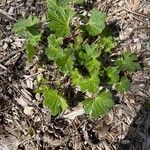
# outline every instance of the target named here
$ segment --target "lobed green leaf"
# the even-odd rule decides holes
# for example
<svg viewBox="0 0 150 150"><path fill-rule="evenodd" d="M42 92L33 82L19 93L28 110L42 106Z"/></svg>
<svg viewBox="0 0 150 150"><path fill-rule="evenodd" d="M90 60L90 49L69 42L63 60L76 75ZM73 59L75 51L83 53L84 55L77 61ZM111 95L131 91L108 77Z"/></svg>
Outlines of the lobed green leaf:
<svg viewBox="0 0 150 150"><path fill-rule="evenodd" d="M125 92L129 90L130 86L130 80L126 77L122 77L120 81L121 82L119 82L116 84L115 89L121 92Z"/></svg>
<svg viewBox="0 0 150 150"><path fill-rule="evenodd" d="M104 30L105 26L105 19L103 13L102 13L96 9L95 8L91 10L91 15L89 20L87 24L86 23L86 28L90 35L94 36L98 35Z"/></svg>
<svg viewBox="0 0 150 150"><path fill-rule="evenodd" d="M29 26L30 27L31 27L39 23L39 19L38 18L33 16L30 16L26 19L21 19L17 21L14 25L12 29L12 31L18 34L19 35L24 37L25 32Z"/></svg>
<svg viewBox="0 0 150 150"><path fill-rule="evenodd" d="M57 115L61 112L67 109L68 105L65 99L56 92L58 91L48 88L47 86L43 86L42 88L42 92L44 97L43 103L45 107L49 108L52 114L52 115L56 116Z"/></svg>
<svg viewBox="0 0 150 150"><path fill-rule="evenodd" d="M115 63L118 67L119 65L119 69L123 71L132 71L130 72L135 71L140 69L140 66L138 62L137 56L128 52L125 52L122 57L117 59Z"/></svg>
<svg viewBox="0 0 150 150"><path fill-rule="evenodd" d="M108 83L111 84L116 84L119 80L120 79L119 72L120 72L118 68L118 66L112 67L110 66L106 68L106 72L108 77Z"/></svg>
<svg viewBox="0 0 150 150"><path fill-rule="evenodd" d="M52 31L54 31L57 36L67 36L71 34L71 33L70 29L71 31L70 24L72 19L75 14L75 12L70 8L65 8L57 5L56 1L48 0L47 0L48 14L49 26Z"/></svg>
<svg viewBox="0 0 150 150"><path fill-rule="evenodd" d="M89 98L83 101L82 103L84 107L86 113L90 115L90 117L94 117L95 118L107 112L112 108L114 104L111 93L107 91L104 91L102 92L94 98Z"/></svg>
<svg viewBox="0 0 150 150"><path fill-rule="evenodd" d="M90 77L84 77L81 75L80 74L77 69L76 69L72 71L71 75L72 83L76 86L80 86L81 90L86 91L88 91L94 93L98 91L100 80L98 76L96 75L98 74L94 74Z"/></svg>

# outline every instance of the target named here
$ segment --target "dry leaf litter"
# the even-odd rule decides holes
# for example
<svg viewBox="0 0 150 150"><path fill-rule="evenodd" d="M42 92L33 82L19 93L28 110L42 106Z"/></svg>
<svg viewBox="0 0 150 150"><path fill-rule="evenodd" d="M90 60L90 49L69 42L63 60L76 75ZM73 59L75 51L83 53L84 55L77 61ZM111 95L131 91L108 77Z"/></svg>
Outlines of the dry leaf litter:
<svg viewBox="0 0 150 150"><path fill-rule="evenodd" d="M34 94L33 90L36 86L36 81L37 76L44 74L48 80L49 84L53 84L57 78L64 83L64 87L68 87L68 82L66 77L62 77L56 69L56 66L50 64L44 69L38 67L39 58L36 57L31 64L26 64L26 57L23 46L24 42L24 39L18 37L11 32L11 29L14 22L20 18L26 17L31 14L40 17L44 22L45 18L45 9L44 2L40 0L35 1L31 0L1 0L0 3L0 150L14 150L18 149L33 150L91 150L142 150L143 142L146 150L147 140L149 136L147 131L149 126L149 108L148 108L150 93L150 52L150 1L146 0L97 0L94 5L100 10L106 13L107 19L106 18L107 23L112 29L116 40L118 44L116 51L117 55L127 49L137 54L140 60L142 66L142 70L133 74L132 75L132 87L129 92L122 95L118 94L119 100L115 107L106 115L94 120L87 117L84 113L82 106L78 105L62 114L56 117L51 116L48 110L42 106L42 97L38 94ZM93 1L89 1L84 7L80 9L83 14L90 10L93 5Z"/></svg>

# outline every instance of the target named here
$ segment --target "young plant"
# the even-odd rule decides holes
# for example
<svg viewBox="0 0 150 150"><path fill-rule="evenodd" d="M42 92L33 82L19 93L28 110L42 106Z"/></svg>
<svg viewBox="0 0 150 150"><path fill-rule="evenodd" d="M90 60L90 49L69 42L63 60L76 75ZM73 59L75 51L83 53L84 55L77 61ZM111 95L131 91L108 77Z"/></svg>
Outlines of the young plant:
<svg viewBox="0 0 150 150"><path fill-rule="evenodd" d="M114 60L112 60L110 54L112 54L116 44L115 43L113 37L107 33L107 27L105 23L105 15L101 12L94 8L90 12L90 16L81 17L81 22L83 18L84 24L73 25L73 19L77 14L73 8L74 4L81 4L85 1L81 0L69 0L65 1L55 0L46 0L47 12L47 20L49 29L51 34L47 38L47 46L44 52L49 60L53 61L58 67L59 71L70 77L72 84L76 87L80 88L81 91L87 93L86 97L82 103L86 113L87 113L92 117L97 117L105 113L113 107L114 103L112 94L111 90L115 90L119 92L125 92L129 90L131 81L125 76L127 71L135 71L140 69L140 66L135 55L127 51L123 54ZM26 48L28 57L30 62L34 56L36 48L38 45L42 35L39 33L38 28L34 29L35 25L39 24L39 20L35 17L30 17L27 19L20 20L13 26L13 31L19 35L25 37L26 41ZM43 104L50 109L52 115L58 115L62 111L68 108L67 100L59 93L57 89L51 88L45 84L40 85L38 92L42 93L44 98Z"/></svg>

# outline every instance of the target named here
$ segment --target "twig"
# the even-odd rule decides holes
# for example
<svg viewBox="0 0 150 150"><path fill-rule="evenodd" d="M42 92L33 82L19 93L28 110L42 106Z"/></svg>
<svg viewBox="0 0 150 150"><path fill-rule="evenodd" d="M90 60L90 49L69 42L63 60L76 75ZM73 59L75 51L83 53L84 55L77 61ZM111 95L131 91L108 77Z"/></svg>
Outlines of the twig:
<svg viewBox="0 0 150 150"><path fill-rule="evenodd" d="M4 69L4 70L8 70L7 69L4 65L0 64L0 67Z"/></svg>
<svg viewBox="0 0 150 150"><path fill-rule="evenodd" d="M15 20L16 22L16 19L11 16L5 11L1 9L0 10L0 18L1 16L7 18L11 20Z"/></svg>
<svg viewBox="0 0 150 150"><path fill-rule="evenodd" d="M139 13L132 11L129 10L125 8L123 8L124 10L128 12L142 17L149 18L150 20L150 16L145 14Z"/></svg>

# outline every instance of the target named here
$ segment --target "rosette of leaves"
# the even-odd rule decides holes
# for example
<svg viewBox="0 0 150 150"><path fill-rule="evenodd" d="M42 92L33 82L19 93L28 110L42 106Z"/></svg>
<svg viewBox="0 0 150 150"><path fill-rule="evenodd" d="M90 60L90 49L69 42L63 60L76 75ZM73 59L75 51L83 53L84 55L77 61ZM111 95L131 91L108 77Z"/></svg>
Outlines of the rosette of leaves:
<svg viewBox="0 0 150 150"><path fill-rule="evenodd" d="M111 92L105 87L111 87L119 92L125 92L129 90L130 84L130 79L126 76L126 72L131 72L141 69L137 59L136 55L126 52L117 59L112 61L111 59L107 58L109 53L110 55L115 46L114 38L107 34L107 28L105 22L105 15L101 12L94 8L90 12L90 17L86 16L86 21L84 25L75 27L72 23L72 21L76 13L72 6L75 4L81 4L85 1L81 0L46 0L47 12L47 21L49 29L51 34L47 38L47 44L45 49L45 53L48 59L52 61L57 65L59 70L66 75L69 76L73 85L80 88L83 92L88 93L82 103L86 113L87 113L92 117L97 117L103 114L112 108L114 104ZM14 25L13 31L26 39L26 44L27 54L30 61L31 61L35 54L37 45L41 39L41 34L37 27L39 21L37 17L30 17L29 18L20 20ZM43 105L49 108L52 114L53 115L57 115L68 108L67 100L59 93L57 89L52 89L45 84L39 87L39 92L44 96Z"/></svg>

